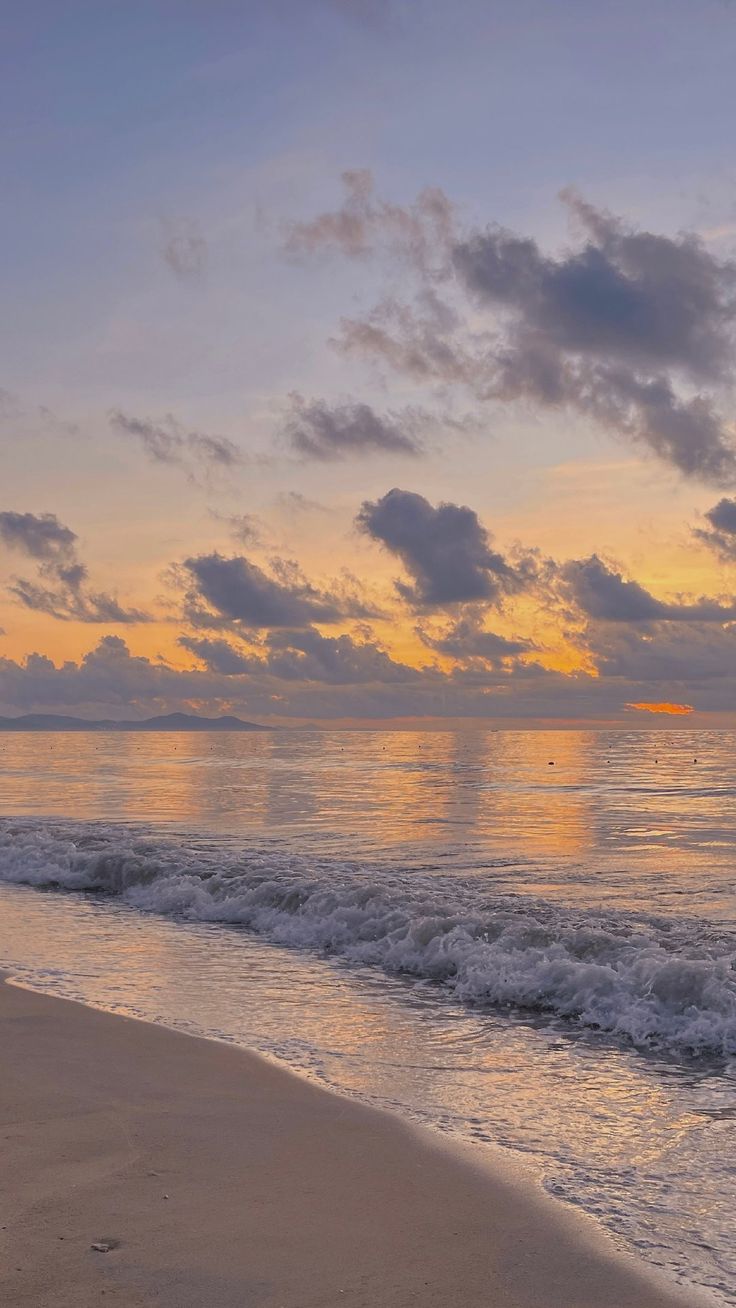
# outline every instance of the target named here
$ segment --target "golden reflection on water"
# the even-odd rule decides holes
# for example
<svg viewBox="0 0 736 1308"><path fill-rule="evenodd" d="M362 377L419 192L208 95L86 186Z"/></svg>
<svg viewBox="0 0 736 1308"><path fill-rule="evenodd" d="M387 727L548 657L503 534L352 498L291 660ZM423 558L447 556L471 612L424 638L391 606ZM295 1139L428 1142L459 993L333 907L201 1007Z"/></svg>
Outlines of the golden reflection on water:
<svg viewBox="0 0 736 1308"><path fill-rule="evenodd" d="M630 872L633 867L684 878L691 890L696 872L708 886L729 873L736 841L736 736L730 732L467 732L293 731L244 734L4 734L0 736L0 809L4 814L62 816L76 819L160 824L238 839L269 838L349 858L385 856L394 849L409 857L455 861L459 856L481 868L484 859L536 864L533 893L550 892L562 866L603 864Z"/></svg>

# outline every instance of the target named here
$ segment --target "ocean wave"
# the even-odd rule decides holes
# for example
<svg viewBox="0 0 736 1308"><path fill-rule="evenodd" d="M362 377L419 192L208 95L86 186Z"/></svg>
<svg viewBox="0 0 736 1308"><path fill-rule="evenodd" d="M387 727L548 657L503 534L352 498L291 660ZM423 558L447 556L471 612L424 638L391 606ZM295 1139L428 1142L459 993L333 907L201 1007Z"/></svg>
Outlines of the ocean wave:
<svg viewBox="0 0 736 1308"><path fill-rule="evenodd" d="M121 825L7 819L0 822L0 880L39 887L110 895L137 909L193 921L239 925L287 946L319 951L360 965L437 982L463 1002L552 1015L623 1038L640 1047L662 1046L696 1055L736 1054L736 940L728 931L711 929L707 923L572 908L528 897L490 894L487 882L417 873L409 869L299 857L276 847L245 849L191 837L164 838Z"/></svg>

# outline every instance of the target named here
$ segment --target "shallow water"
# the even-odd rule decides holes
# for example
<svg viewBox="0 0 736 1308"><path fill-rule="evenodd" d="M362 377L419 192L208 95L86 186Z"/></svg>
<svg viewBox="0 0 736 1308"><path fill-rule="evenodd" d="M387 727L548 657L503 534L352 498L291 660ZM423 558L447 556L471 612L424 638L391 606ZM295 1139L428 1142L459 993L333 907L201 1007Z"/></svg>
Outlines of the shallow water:
<svg viewBox="0 0 736 1308"><path fill-rule="evenodd" d="M619 1239L686 1282L710 1286L723 1302L736 1303L736 1249L732 1217L736 1166L736 898L734 891L736 739L732 733L283 733L259 736L1 736L0 745L0 964L34 987L256 1047L327 1083L472 1139L491 1140L526 1154L550 1191L596 1215ZM66 894L41 894L27 884L72 890Z"/></svg>

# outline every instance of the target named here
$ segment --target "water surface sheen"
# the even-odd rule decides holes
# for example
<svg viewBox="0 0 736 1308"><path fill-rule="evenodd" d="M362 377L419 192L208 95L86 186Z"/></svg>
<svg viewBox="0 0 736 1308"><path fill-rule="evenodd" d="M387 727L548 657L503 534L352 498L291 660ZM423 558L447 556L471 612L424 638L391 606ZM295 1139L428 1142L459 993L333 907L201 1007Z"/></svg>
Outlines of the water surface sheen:
<svg viewBox="0 0 736 1308"><path fill-rule="evenodd" d="M527 1156L550 1191L594 1214L621 1240L683 1281L710 1287L720 1302L736 1304L736 1248L732 1219L736 1165L736 895L736 736L732 733L284 732L260 735L1 735L0 755L0 964L35 987L261 1049L326 1083L472 1139L494 1141Z"/></svg>

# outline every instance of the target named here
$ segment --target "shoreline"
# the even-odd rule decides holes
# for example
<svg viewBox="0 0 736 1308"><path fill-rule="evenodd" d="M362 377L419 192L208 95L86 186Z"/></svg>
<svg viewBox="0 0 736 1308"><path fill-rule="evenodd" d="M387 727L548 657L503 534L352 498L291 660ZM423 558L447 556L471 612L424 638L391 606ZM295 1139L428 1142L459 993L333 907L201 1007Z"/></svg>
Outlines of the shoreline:
<svg viewBox="0 0 736 1308"><path fill-rule="evenodd" d="M676 1287L619 1251L592 1220L570 1210L516 1174L403 1119L331 1092L250 1051L0 983L0 1038L3 1055L0 1102L6 1161L0 1181L0 1298L17 1308L86 1308L101 1301L131 1308L329 1308L406 1308L411 1304L453 1308L676 1308L712 1302Z"/></svg>

